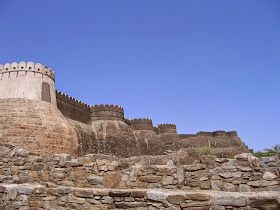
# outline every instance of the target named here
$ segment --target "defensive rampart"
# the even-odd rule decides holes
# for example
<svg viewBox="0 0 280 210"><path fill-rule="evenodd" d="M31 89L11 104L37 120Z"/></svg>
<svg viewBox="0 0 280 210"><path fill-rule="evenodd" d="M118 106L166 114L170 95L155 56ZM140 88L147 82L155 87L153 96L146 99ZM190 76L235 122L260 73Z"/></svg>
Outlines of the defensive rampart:
<svg viewBox="0 0 280 210"><path fill-rule="evenodd" d="M118 120L125 121L124 116L124 110L122 107L115 105L107 105L109 104L103 105L104 104L100 105L91 106L92 117L92 121L103 120Z"/></svg>
<svg viewBox="0 0 280 210"><path fill-rule="evenodd" d="M196 134L179 134L179 136L185 148L200 148L204 146L208 146L214 148L221 148L240 147L247 148L248 151L248 148L241 140L238 136L236 131L224 132L226 131L217 131L213 132L199 132Z"/></svg>
<svg viewBox="0 0 280 210"><path fill-rule="evenodd" d="M91 111L90 106L72 97L58 91L56 91L57 108L59 109L64 116L70 119L74 120L87 124L91 125Z"/></svg>

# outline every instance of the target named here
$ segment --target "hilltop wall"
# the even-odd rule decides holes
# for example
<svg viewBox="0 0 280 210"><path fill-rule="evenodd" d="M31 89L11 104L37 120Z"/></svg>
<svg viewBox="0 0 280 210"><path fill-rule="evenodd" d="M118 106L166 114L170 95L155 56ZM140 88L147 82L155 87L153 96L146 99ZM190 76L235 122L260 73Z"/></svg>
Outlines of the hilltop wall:
<svg viewBox="0 0 280 210"><path fill-rule="evenodd" d="M58 108L65 117L80 122L91 125L91 111L90 106L72 97L58 91L56 91L57 108Z"/></svg>
<svg viewBox="0 0 280 210"><path fill-rule="evenodd" d="M55 106L47 102L39 101L17 98L18 99L11 98L7 99L0 99L0 142L12 144L28 150L33 153L42 154L47 152L58 153L67 153L77 157L78 153L78 140L75 132L72 127Z"/></svg>
<svg viewBox="0 0 280 210"><path fill-rule="evenodd" d="M216 147L219 148L240 147L248 148L241 140L238 136L236 131L224 132L226 131L217 131L213 132L199 132L196 134L179 134L179 136L184 146L184 147L191 148L200 148L206 145L208 146L209 145L214 148Z"/></svg>

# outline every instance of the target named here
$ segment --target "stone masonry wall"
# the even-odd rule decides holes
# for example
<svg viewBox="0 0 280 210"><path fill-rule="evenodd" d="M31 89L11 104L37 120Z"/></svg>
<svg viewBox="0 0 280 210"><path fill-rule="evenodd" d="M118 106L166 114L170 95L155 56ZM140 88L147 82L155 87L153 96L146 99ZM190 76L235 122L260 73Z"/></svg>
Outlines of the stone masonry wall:
<svg viewBox="0 0 280 210"><path fill-rule="evenodd" d="M49 183L53 186L82 187L93 188L119 188L124 189L128 188L159 189L203 190L212 190L234 192L280 191L280 161L278 157L269 157L257 158L248 153L237 155L235 159L217 158L213 156L202 156L197 160L192 163L180 164L171 160L167 161L165 165L150 165L149 155L143 160L137 163L133 163L133 158L122 159L101 155L87 155L83 157L74 158L66 154L46 155L30 155L27 151L10 146L1 146L0 181L4 184L13 184L36 183L45 185Z"/></svg>
<svg viewBox="0 0 280 210"><path fill-rule="evenodd" d="M280 209L280 157L273 157L257 158L248 153L237 155L234 159L216 158L212 156L202 156L192 163L180 164L172 155L165 165L150 165L148 157L137 163L133 159L119 159L113 156L99 155L89 155L82 157L74 158L66 154L46 155L34 155L25 150L6 144L1 143L0 148L0 206L4 209L114 209L205 209L219 210L224 209ZM182 162L183 157L179 157Z"/></svg>
<svg viewBox="0 0 280 210"><path fill-rule="evenodd" d="M35 184L16 184L10 185L0 184L0 204L3 209L18 209L23 210L36 209L77 209L94 210L117 209L145 210L166 209L198 209L203 210L248 209L257 209L278 210L280 207L280 192L239 193L225 192L222 194L216 191L179 191L144 189L127 189L125 190L86 188L44 186Z"/></svg>
<svg viewBox="0 0 280 210"><path fill-rule="evenodd" d="M49 152L56 153L67 153L77 157L78 153L78 140L75 131L66 119L55 106L47 102L24 99L15 99L11 98L9 99L0 99L0 142L5 143L12 144L30 151L37 154Z"/></svg>

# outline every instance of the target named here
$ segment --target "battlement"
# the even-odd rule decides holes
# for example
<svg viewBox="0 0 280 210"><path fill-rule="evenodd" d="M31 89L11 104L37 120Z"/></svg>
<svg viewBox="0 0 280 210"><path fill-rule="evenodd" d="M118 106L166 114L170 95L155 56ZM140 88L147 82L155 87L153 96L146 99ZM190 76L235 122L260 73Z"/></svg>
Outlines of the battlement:
<svg viewBox="0 0 280 210"><path fill-rule="evenodd" d="M154 130L152 120L147 118L137 118L139 119L135 119L131 120L131 124L133 129L136 130Z"/></svg>
<svg viewBox="0 0 280 210"><path fill-rule="evenodd" d="M133 125L138 124L148 124L152 125L153 124L151 119L145 118L137 118L139 119L135 119L131 120L131 121Z"/></svg>
<svg viewBox="0 0 280 210"><path fill-rule="evenodd" d="M124 109L121 107L117 105L109 105L107 104L105 105L102 104L100 105L91 106L92 117L92 121L101 120L120 120L125 121L124 116Z"/></svg>
<svg viewBox="0 0 280 210"><path fill-rule="evenodd" d="M176 129L176 124L160 124L159 123L158 128L163 130L164 129Z"/></svg>
<svg viewBox="0 0 280 210"><path fill-rule="evenodd" d="M167 134L172 133L176 133L177 135L177 131L176 124L159 124L158 127L158 133L160 134L164 134L169 133Z"/></svg>
<svg viewBox="0 0 280 210"><path fill-rule="evenodd" d="M11 63L13 64L7 63L5 65L1 65L0 63L0 74L4 74L14 72L25 72L25 74L29 72L39 73L43 75L45 75L53 79L54 81L55 77L55 73L52 69L47 67L48 66L43 66L39 63L33 64L35 63L31 62L26 63L22 61L19 64L15 62Z"/></svg>
<svg viewBox="0 0 280 210"><path fill-rule="evenodd" d="M65 102L73 105L77 107L85 110L89 112L91 111L90 107L89 105L74 98L70 96L68 96L68 95L56 90L56 98L59 100L61 100Z"/></svg>
<svg viewBox="0 0 280 210"><path fill-rule="evenodd" d="M236 131L230 131L228 132L221 130L218 131L210 132L201 131L196 134L178 134L181 139L187 139L193 137L199 136L203 137L207 137L211 138L216 137L238 137L238 136Z"/></svg>

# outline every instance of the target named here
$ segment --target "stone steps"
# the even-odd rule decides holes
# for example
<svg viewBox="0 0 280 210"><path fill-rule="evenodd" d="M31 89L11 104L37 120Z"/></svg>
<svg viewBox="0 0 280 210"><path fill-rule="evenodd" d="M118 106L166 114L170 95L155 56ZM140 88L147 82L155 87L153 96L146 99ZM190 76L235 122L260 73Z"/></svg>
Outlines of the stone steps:
<svg viewBox="0 0 280 210"><path fill-rule="evenodd" d="M64 187L60 186L53 188L49 188L45 186L36 184L30 184L4 184L0 185L0 206L6 209L90 209L178 209L211 209L215 210L224 209L280 209L280 192L267 191L257 192L228 192L201 190L194 191L155 189L108 189L86 188Z"/></svg>

